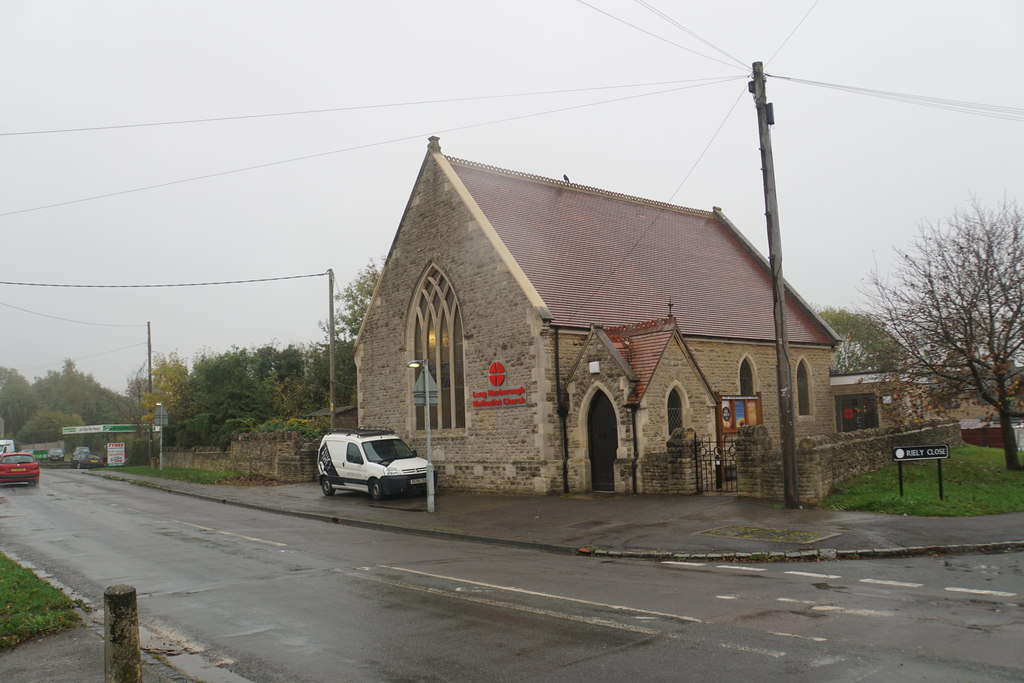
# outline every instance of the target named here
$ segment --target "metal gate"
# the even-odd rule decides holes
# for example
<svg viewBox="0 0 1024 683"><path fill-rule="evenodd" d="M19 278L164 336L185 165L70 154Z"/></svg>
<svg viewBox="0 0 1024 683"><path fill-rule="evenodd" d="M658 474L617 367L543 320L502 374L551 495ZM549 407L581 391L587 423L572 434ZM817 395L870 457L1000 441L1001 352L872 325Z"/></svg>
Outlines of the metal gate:
<svg viewBox="0 0 1024 683"><path fill-rule="evenodd" d="M711 440L704 441L695 435L693 449L696 474L697 493L710 492L738 492L735 443L734 439L726 439L719 443Z"/></svg>

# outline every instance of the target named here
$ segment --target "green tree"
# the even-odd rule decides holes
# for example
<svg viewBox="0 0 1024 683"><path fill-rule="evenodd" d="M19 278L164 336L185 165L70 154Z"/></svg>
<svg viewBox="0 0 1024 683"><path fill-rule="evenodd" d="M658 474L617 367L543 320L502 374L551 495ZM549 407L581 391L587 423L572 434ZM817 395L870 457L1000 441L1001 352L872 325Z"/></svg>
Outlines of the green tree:
<svg viewBox="0 0 1024 683"><path fill-rule="evenodd" d="M4 421L4 427L7 434L15 435L39 408L39 402L28 381L14 369L0 367L0 416Z"/></svg>
<svg viewBox="0 0 1024 683"><path fill-rule="evenodd" d="M835 372L842 375L886 372L895 369L900 355L900 347L882 324L868 313L837 307L827 307L818 312L821 318L825 320L841 338L833 354L832 364Z"/></svg>
<svg viewBox="0 0 1024 683"><path fill-rule="evenodd" d="M85 424L81 416L74 414L68 414L58 410L42 409L35 413L30 420L23 425L17 434L20 442L28 443L57 441L63 438L62 428L66 426L79 426Z"/></svg>
<svg viewBox="0 0 1024 683"><path fill-rule="evenodd" d="M366 311L381 274L381 268L378 264L376 259L371 259L342 290L336 297L336 301L341 304L341 309L337 316L338 337L343 340L354 341L357 337Z"/></svg>
<svg viewBox="0 0 1024 683"><path fill-rule="evenodd" d="M61 372L51 371L44 377L36 380L32 387L40 406L69 414L78 414L89 424L101 424L118 421L125 413L126 398L100 385L91 375L80 372L72 360L66 360Z"/></svg>
<svg viewBox="0 0 1024 683"><path fill-rule="evenodd" d="M1013 419L1024 417L1024 215L1015 203L1006 202L990 211L974 203L969 211L955 213L942 224L923 223L909 250L896 250L900 262L891 281L876 272L871 277L873 311L904 350L899 375L909 386L926 387L938 397L978 396L999 415L1004 442L1006 469L1022 470L1012 423Z"/></svg>

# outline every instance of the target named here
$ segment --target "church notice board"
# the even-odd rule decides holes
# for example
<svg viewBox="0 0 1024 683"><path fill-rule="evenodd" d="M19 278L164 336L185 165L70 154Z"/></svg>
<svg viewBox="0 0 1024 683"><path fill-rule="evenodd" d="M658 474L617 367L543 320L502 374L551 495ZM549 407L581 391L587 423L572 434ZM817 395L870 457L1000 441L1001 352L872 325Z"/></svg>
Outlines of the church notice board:
<svg viewBox="0 0 1024 683"><path fill-rule="evenodd" d="M724 396L720 395L718 405L719 430L721 435L736 434L742 426L757 425L762 423L762 414L759 395L738 396Z"/></svg>

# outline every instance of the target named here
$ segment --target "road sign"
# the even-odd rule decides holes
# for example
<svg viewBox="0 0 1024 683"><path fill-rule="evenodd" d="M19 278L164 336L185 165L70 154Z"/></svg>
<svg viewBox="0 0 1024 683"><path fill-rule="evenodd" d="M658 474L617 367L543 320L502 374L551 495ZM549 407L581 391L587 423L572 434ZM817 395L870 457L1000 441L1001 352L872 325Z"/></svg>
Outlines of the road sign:
<svg viewBox="0 0 1024 683"><path fill-rule="evenodd" d="M162 405L157 405L154 415L154 425L161 427L167 426L169 423L169 416L166 410Z"/></svg>
<svg viewBox="0 0 1024 683"><path fill-rule="evenodd" d="M413 393L414 401L414 405L421 406L427 404L429 398L429 405L437 405L438 401L438 388L436 382L428 371L422 371L415 384Z"/></svg>
<svg viewBox="0 0 1024 683"><path fill-rule="evenodd" d="M947 459L949 456L949 449L948 445L926 445L922 446L893 447L892 458L894 462L900 462L914 460L937 459Z"/></svg>
<svg viewBox="0 0 1024 683"><path fill-rule="evenodd" d="M67 435L94 433L115 433L132 432L137 431L138 427L134 425L89 425L85 426L62 427L62 434Z"/></svg>

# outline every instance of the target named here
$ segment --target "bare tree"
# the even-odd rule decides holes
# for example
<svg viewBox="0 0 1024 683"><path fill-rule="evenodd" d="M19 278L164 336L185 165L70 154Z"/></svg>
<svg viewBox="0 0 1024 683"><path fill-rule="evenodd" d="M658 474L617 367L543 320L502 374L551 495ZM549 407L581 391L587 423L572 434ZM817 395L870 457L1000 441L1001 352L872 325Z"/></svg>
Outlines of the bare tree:
<svg viewBox="0 0 1024 683"><path fill-rule="evenodd" d="M904 353L902 373L904 381L931 388L936 396L976 396L998 413L1004 442L1006 469L1022 470L1011 419L1024 417L1024 230L1024 217L1016 203L1006 202L989 211L974 202L969 211L958 211L941 224L922 223L919 233L907 251L897 250L898 261L894 275L886 279L877 272L872 273L869 293L875 314L900 344Z"/></svg>

